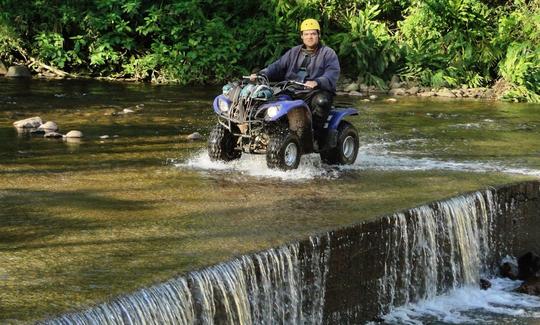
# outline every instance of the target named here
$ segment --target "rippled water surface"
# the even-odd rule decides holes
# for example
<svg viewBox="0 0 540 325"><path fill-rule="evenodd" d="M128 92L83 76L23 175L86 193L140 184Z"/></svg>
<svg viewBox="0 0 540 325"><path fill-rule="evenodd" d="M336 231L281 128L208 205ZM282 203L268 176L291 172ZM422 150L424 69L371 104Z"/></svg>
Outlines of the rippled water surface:
<svg viewBox="0 0 540 325"><path fill-rule="evenodd" d="M347 97L336 98L359 109L361 115L349 119L361 133L360 155L354 165L343 167L325 166L315 154L303 157L299 170L288 172L267 170L263 156L244 156L238 161L229 164L210 162L205 151L205 141L188 141L186 135L199 131L205 138L215 121L210 105L219 87L195 88L66 80L62 81L23 81L0 79L0 322L27 322L92 304L187 271L318 232L376 217L382 214L483 187L538 177L540 172L540 105L499 103L473 100L400 99L395 103L378 100L369 102ZM75 128L85 134L81 142L70 142L17 133L13 121L33 116L56 122L64 133ZM127 107L135 113L121 114Z"/></svg>

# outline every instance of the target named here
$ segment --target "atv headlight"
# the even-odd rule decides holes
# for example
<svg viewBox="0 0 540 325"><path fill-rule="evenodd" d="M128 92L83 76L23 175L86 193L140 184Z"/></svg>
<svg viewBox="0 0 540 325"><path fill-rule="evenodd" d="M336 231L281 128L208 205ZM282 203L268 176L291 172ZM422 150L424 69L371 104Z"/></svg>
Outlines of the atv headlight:
<svg viewBox="0 0 540 325"><path fill-rule="evenodd" d="M219 109L223 112L227 112L228 111L230 107L228 102L220 98L218 100L218 105Z"/></svg>
<svg viewBox="0 0 540 325"><path fill-rule="evenodd" d="M267 117L271 118L275 117L278 113L280 109L280 106L278 105L274 106L269 106L266 112Z"/></svg>

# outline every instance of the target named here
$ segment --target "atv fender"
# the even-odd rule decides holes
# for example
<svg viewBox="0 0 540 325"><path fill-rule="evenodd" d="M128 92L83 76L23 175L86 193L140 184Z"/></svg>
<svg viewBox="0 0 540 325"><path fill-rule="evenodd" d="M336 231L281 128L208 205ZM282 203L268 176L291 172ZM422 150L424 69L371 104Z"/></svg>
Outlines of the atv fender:
<svg viewBox="0 0 540 325"><path fill-rule="evenodd" d="M352 115L358 115L358 110L351 108L341 108L337 109L331 109L326 123L323 127L328 129L327 138L327 145L330 149L337 145L338 135L338 129L339 125L343 119L347 116Z"/></svg>
<svg viewBox="0 0 540 325"><path fill-rule="evenodd" d="M346 116L353 115L358 115L358 111L356 109L352 108L340 108L338 109L331 109L328 116L327 123L325 123L324 128L328 128L330 130L337 130L338 127L340 123Z"/></svg>

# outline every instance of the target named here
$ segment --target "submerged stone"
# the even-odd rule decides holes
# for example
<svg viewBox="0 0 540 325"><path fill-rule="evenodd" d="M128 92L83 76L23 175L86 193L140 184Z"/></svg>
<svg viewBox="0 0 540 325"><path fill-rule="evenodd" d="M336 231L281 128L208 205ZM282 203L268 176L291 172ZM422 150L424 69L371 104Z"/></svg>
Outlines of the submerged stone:
<svg viewBox="0 0 540 325"><path fill-rule="evenodd" d="M199 140L203 139L203 137L199 132L195 132L187 136L187 139L190 140Z"/></svg>
<svg viewBox="0 0 540 325"><path fill-rule="evenodd" d="M490 281L486 279L480 279L480 287L482 290L486 290L490 288L492 286Z"/></svg>
<svg viewBox="0 0 540 325"><path fill-rule="evenodd" d="M34 117L33 117L17 121L13 123L14 127L19 128L38 128L42 123L42 119L38 116Z"/></svg>
<svg viewBox="0 0 540 325"><path fill-rule="evenodd" d="M44 138L62 138L63 136L63 134L56 132L48 132L44 134Z"/></svg>
<svg viewBox="0 0 540 325"><path fill-rule="evenodd" d="M58 126L55 122L51 121L47 121L47 122L43 124L38 127L38 130L42 130L46 132L55 132L59 130Z"/></svg>
<svg viewBox="0 0 540 325"><path fill-rule="evenodd" d="M517 265L514 263L508 261L503 263L500 267L500 275L503 277L508 278L512 280L516 280L518 275L518 272Z"/></svg>
<svg viewBox="0 0 540 325"><path fill-rule="evenodd" d="M83 137L83 133L81 131L75 130L71 130L73 131L70 131L63 137L68 138L81 138Z"/></svg>
<svg viewBox="0 0 540 325"><path fill-rule="evenodd" d="M523 283L520 287L516 289L516 292L532 295L540 296L540 277L536 277L528 280Z"/></svg>

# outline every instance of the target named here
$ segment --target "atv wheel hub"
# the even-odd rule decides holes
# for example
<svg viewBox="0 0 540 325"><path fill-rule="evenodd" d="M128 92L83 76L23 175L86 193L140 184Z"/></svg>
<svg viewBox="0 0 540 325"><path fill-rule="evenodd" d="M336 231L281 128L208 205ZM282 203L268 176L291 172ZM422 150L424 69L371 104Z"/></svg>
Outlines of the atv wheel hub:
<svg viewBox="0 0 540 325"><path fill-rule="evenodd" d="M350 136L347 136L343 142L342 147L343 156L348 159L352 157L354 154L355 144L354 137Z"/></svg>
<svg viewBox="0 0 540 325"><path fill-rule="evenodd" d="M296 144L294 143L289 143L286 147L284 153L284 161L287 166L293 166L295 163L297 159L298 153L298 148Z"/></svg>

